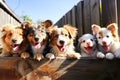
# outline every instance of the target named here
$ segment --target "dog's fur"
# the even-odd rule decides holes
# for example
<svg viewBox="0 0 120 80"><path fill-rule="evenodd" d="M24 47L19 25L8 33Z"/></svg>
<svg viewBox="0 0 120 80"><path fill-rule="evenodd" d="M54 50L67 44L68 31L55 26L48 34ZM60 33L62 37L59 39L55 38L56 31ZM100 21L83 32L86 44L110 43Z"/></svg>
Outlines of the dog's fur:
<svg viewBox="0 0 120 80"><path fill-rule="evenodd" d="M24 33L25 41L29 42L26 44L30 46L27 46L27 50L22 54L22 57L25 58L29 57L29 54L33 54L31 55L35 57L33 58L39 61L43 58L43 52L46 46L47 41L48 37L47 32L46 34L46 29L52 25L49 24L52 24L46 21L48 23L43 22L38 25L38 27L34 27L33 25L33 27L27 23L27 25L25 25Z"/></svg>
<svg viewBox="0 0 120 80"><path fill-rule="evenodd" d="M1 52L0 56L19 56L21 52L22 44L21 44L23 40L23 36L22 29L19 27L15 25L10 24L6 24L2 26L0 30L1 30L2 34L1 41L2 39L2 45L3 49L2 47L2 54Z"/></svg>
<svg viewBox="0 0 120 80"><path fill-rule="evenodd" d="M98 47L100 50L100 51L97 55L97 57L101 58L105 58L106 57L108 59L114 59L112 58L116 57L120 58L120 46L118 32L118 27L116 23L111 23L113 24L109 24L106 28L102 28L99 26L95 24L92 25L92 29L93 33L96 37L99 45Z"/></svg>
<svg viewBox="0 0 120 80"><path fill-rule="evenodd" d="M69 25L64 25L63 27L59 28L57 26L52 28L50 32L51 32L50 35L50 46L52 47L51 52L53 53L48 53L46 56L47 58L52 59L57 57L72 58L80 59L81 55L80 54L75 52L74 49L74 44L73 46L74 40L75 38L77 33L77 29L76 28Z"/></svg>
<svg viewBox="0 0 120 80"><path fill-rule="evenodd" d="M96 44L96 40L94 36L91 34L85 34L81 36L78 40L78 46L77 46L79 50L79 52L80 52L82 57L95 57L97 52Z"/></svg>

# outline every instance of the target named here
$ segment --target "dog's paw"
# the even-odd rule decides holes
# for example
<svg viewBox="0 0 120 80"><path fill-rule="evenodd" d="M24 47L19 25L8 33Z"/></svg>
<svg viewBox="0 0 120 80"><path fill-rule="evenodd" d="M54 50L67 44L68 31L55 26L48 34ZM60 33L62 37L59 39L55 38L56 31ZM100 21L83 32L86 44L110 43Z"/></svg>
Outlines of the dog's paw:
<svg viewBox="0 0 120 80"><path fill-rule="evenodd" d="M105 56L102 52L97 52L97 58L103 58L101 59L105 58Z"/></svg>
<svg viewBox="0 0 120 80"><path fill-rule="evenodd" d="M55 55L52 53L47 53L46 56L46 58L51 59L49 60L54 59L55 59Z"/></svg>
<svg viewBox="0 0 120 80"><path fill-rule="evenodd" d="M118 58L120 58L120 51L116 51L115 53L115 57Z"/></svg>
<svg viewBox="0 0 120 80"><path fill-rule="evenodd" d="M38 53L34 55L34 59L38 60L39 61L44 58L42 54L40 53Z"/></svg>
<svg viewBox="0 0 120 80"><path fill-rule="evenodd" d="M21 54L21 58L25 59L31 56L28 54L30 53L24 52L22 53Z"/></svg>
<svg viewBox="0 0 120 80"><path fill-rule="evenodd" d="M81 57L80 53L74 53L74 58L78 59L82 58Z"/></svg>
<svg viewBox="0 0 120 80"><path fill-rule="evenodd" d="M112 60L114 57L115 56L111 53L107 53L106 55L106 59Z"/></svg>

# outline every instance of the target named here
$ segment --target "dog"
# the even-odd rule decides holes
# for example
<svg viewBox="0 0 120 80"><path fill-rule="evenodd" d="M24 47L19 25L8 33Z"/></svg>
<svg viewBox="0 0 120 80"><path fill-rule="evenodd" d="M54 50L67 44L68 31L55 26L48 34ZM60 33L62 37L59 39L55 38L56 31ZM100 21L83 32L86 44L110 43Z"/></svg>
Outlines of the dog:
<svg viewBox="0 0 120 80"><path fill-rule="evenodd" d="M97 53L97 57L99 58L103 58L112 59L115 57L120 58L120 45L118 31L118 27L116 23L113 23L109 24L106 28L102 28L99 26L95 24L92 25L92 30L94 35L96 36L98 44L98 49L99 47L100 52Z"/></svg>
<svg viewBox="0 0 120 80"><path fill-rule="evenodd" d="M76 28L69 25L64 25L63 27L59 28L57 26L52 28L50 32L50 39L51 53L46 54L46 57L50 59L59 58L66 58L70 59L73 58L80 59L81 55L79 53L75 52L73 43L74 43L75 38L77 34L77 29Z"/></svg>
<svg viewBox="0 0 120 80"><path fill-rule="evenodd" d="M7 24L3 25L0 29L2 36L1 35L2 47L2 54L1 52L0 56L19 56L21 52L22 44L21 44L23 40L23 35L22 30L19 26L10 24Z"/></svg>
<svg viewBox="0 0 120 80"><path fill-rule="evenodd" d="M33 26L33 27L27 23L26 27L25 25L24 33L25 31L24 35L25 33L24 37L27 38L24 40L29 42L27 44L30 46L27 46L27 48L25 52L23 53L22 54L23 59L24 58L28 58L30 53L34 58L35 59L39 61L44 58L43 53L47 43L48 37L46 30L47 28L51 26L51 22L50 24L48 20L48 23L47 21L45 22L41 22L37 27Z"/></svg>
<svg viewBox="0 0 120 80"><path fill-rule="evenodd" d="M96 38L91 34L85 34L81 36L78 40L78 46L79 52L80 52L82 57L95 57L97 52L96 43Z"/></svg>

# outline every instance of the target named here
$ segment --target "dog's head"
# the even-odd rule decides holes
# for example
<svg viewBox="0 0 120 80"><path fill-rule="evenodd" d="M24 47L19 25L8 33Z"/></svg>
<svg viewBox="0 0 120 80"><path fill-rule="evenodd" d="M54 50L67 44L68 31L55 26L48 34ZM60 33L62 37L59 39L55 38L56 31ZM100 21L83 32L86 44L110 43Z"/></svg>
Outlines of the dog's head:
<svg viewBox="0 0 120 80"><path fill-rule="evenodd" d="M79 38L78 43L79 41L79 48L87 54L89 55L93 54L96 46L96 41L94 36L90 34L84 34L83 36Z"/></svg>
<svg viewBox="0 0 120 80"><path fill-rule="evenodd" d="M7 25L9 24L5 25L1 28L2 31L1 32L3 33L2 38L3 44L7 44L5 45L9 47L12 48L13 52L17 52L20 44L22 43L23 39L23 32L21 28L11 24Z"/></svg>
<svg viewBox="0 0 120 80"><path fill-rule="evenodd" d="M77 29L74 27L68 25L64 25L64 26L60 28L56 27L53 27L51 34L51 44L54 46L58 46L56 47L60 50L58 51L64 52L66 50L67 46L73 45L73 41L75 38L77 33Z"/></svg>
<svg viewBox="0 0 120 80"><path fill-rule="evenodd" d="M100 26L93 24L92 27L93 34L97 36L96 37L98 42L98 44L100 44L105 52L108 52L110 49L111 44L115 42L119 42L118 32L118 28L116 23L113 23L109 25L105 28L101 28Z"/></svg>

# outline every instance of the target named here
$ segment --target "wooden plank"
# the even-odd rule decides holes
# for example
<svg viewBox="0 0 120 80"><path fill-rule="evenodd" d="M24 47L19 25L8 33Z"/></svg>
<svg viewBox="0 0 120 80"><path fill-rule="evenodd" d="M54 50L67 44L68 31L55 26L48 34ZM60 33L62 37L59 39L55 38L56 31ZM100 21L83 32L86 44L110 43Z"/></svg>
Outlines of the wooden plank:
<svg viewBox="0 0 120 80"><path fill-rule="evenodd" d="M117 24L117 9L116 0L101 0L102 2L102 25L105 26L106 26L111 23L116 22Z"/></svg>
<svg viewBox="0 0 120 80"><path fill-rule="evenodd" d="M91 12L90 8L91 10L90 5L90 0L84 0L84 6L83 4L84 8L83 6L84 11L83 9L84 13L83 11L84 16L83 14L84 18L83 16L84 19L82 20L84 20L83 24L84 23L83 29L83 33L90 33L91 31L91 14L90 10Z"/></svg>
<svg viewBox="0 0 120 80"><path fill-rule="evenodd" d="M0 58L0 79L3 80L120 80L120 75L119 77L120 71L120 61L119 59L109 60L103 59L87 58L83 58L79 60L71 60L61 59L49 60L45 59L40 61L38 61L31 59L25 59L13 57L3 57L5 58Z"/></svg>
<svg viewBox="0 0 120 80"><path fill-rule="evenodd" d="M77 12L76 13L77 17L76 15L77 20L76 23L77 21L76 25L78 29L78 37L80 37L83 33L83 25L84 27L83 22L83 1L80 1L77 5Z"/></svg>
<svg viewBox="0 0 120 80"><path fill-rule="evenodd" d="M118 21L118 25L119 29L118 27L119 33L119 37L120 35L120 8L119 10L120 6L120 0L117 0L117 15Z"/></svg>
<svg viewBox="0 0 120 80"><path fill-rule="evenodd" d="M90 4L91 8L90 6L91 10L90 8L91 12L90 10L91 14L91 25L94 24L100 25L100 0L90 0Z"/></svg>
<svg viewBox="0 0 120 80"><path fill-rule="evenodd" d="M68 13L67 11L67 22L68 20L67 24L72 25L72 20L71 13L71 9Z"/></svg>
<svg viewBox="0 0 120 80"><path fill-rule="evenodd" d="M71 24L72 22L72 26L76 27L76 6L75 6L71 9L71 13L72 21Z"/></svg>

